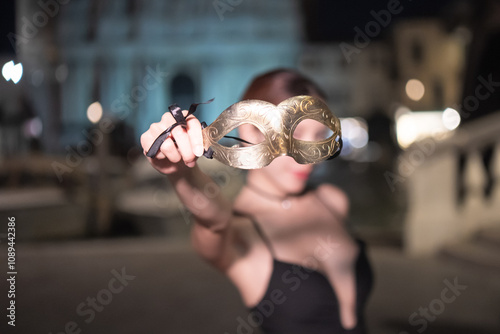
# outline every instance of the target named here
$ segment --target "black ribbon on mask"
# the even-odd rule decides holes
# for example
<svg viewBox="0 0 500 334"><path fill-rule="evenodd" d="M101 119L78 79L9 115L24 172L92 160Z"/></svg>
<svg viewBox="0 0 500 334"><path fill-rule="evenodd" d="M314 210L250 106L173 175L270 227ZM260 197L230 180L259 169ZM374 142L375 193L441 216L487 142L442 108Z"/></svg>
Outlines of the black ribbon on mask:
<svg viewBox="0 0 500 334"><path fill-rule="evenodd" d="M172 115L176 122L169 127L158 136L155 140L146 154L147 157L154 158L157 154L161 146L166 139L170 136L171 132L174 128L178 126L187 127L186 117L194 113L200 104L209 104L215 99L213 98L205 102L197 103L192 103L186 116L182 115L182 110L177 104L173 104L168 107L169 111ZM203 155L208 158L212 158L213 151L210 148L207 152L206 150ZM202 121L202 128L206 127L206 123Z"/></svg>
<svg viewBox="0 0 500 334"><path fill-rule="evenodd" d="M185 117L182 113L182 109L176 104L173 104L168 107L169 111L172 115L176 122L169 127L158 136L155 140L146 154L147 157L154 158L159 151L161 146L165 140L169 137L173 129L178 126L182 126L184 129L187 126L186 117L194 113L200 104L208 104L213 102L214 98L213 98L205 102L198 103L194 103L189 107L188 112ZM213 154L213 150L210 148L204 151L203 155L207 158L212 159ZM229 136L223 136L226 138L234 139L248 144L253 145L253 144L247 141L237 137ZM202 128L208 127L205 122L201 122Z"/></svg>

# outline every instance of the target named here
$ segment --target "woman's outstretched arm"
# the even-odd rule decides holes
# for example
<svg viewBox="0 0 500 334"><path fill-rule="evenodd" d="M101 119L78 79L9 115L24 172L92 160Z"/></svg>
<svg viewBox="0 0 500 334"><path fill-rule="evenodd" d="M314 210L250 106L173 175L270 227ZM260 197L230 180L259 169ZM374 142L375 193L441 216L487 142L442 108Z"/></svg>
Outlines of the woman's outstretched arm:
<svg viewBox="0 0 500 334"><path fill-rule="evenodd" d="M169 178L180 200L192 214L195 223L192 229L192 241L195 248L200 255L221 270L227 269L232 262L233 256L230 245L231 232L230 223L233 215L231 204L222 194L216 183L196 166L196 161L203 153L203 141L201 124L195 116L191 115L186 118L187 127L176 126L172 131L171 135L167 138L154 158L147 158L153 167ZM152 124L148 130L141 137L141 144L145 153L148 151L154 141L161 133L175 122L173 116L167 112L162 117L160 121ZM188 114L185 109L182 114Z"/></svg>

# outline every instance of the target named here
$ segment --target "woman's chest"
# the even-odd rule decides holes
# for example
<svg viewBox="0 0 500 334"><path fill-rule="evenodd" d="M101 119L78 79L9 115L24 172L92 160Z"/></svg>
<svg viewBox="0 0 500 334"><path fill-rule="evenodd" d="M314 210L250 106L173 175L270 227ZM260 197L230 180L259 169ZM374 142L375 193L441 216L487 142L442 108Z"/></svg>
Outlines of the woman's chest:
<svg viewBox="0 0 500 334"><path fill-rule="evenodd" d="M326 219L319 215L311 215L308 217L302 217L304 220L296 219L300 217L290 217L288 222L277 224L263 222L262 225L272 247L276 259L288 262L293 263L325 273L331 273L350 269L355 261L359 250L357 244L345 229L341 223Z"/></svg>

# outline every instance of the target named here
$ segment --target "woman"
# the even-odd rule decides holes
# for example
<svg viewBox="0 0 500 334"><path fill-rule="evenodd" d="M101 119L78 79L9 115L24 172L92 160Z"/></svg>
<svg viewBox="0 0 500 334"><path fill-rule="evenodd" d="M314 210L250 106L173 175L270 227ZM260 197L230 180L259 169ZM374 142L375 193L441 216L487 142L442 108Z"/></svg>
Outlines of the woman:
<svg viewBox="0 0 500 334"><path fill-rule="evenodd" d="M200 122L191 114L187 119L187 128L175 127L154 159L148 158L153 167L168 176L182 202L193 214L192 243L199 254L228 277L237 287L246 306L251 310L252 324L260 327L267 333L364 333L363 309L371 287L372 275L362 244L351 237L343 224L348 212L348 199L342 191L331 185L325 184L313 189L306 188L308 178L314 167L300 164L287 155L275 159L265 168L249 170L245 186L232 203L221 195L213 196L203 190L214 182L196 166L196 159L204 153ZM289 70L276 70L257 77L250 85L243 98L263 100L277 105L285 99L299 95L309 95L323 99L324 95L316 85L295 71ZM325 139L327 128L321 123L307 119L298 124L293 138L311 141ZM147 151L159 134L175 122L171 114L167 112L158 123L154 123L141 137L142 148ZM262 142L263 136L253 125L243 124L238 129L241 138L252 143Z"/></svg>

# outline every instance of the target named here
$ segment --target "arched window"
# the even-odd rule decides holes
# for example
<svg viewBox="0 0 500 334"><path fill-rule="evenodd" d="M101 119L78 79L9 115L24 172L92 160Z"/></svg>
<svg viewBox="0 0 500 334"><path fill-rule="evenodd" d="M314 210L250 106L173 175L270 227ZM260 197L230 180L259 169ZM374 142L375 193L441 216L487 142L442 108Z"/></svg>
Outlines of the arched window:
<svg viewBox="0 0 500 334"><path fill-rule="evenodd" d="M171 92L172 102L178 104L181 108L186 109L196 100L195 85L193 80L190 76L181 73L177 75L172 79L170 88Z"/></svg>

